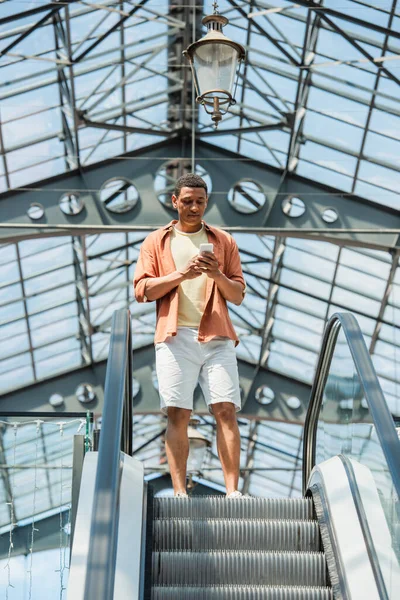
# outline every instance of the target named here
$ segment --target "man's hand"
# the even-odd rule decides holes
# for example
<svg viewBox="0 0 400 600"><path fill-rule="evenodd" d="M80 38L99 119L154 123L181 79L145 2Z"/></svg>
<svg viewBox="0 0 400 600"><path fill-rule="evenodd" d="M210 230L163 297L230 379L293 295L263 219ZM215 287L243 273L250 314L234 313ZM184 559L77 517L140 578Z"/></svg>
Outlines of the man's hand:
<svg viewBox="0 0 400 600"><path fill-rule="evenodd" d="M195 257L188 261L188 262L185 267L179 270L179 272L183 276L185 280L197 278L197 277L201 276L202 272L199 267L198 262L198 256L195 256Z"/></svg>
<svg viewBox="0 0 400 600"><path fill-rule="evenodd" d="M206 252L198 255L195 259L196 265L201 273L206 273L207 276L213 279L219 278L222 274L219 268L218 261L216 257L212 252Z"/></svg>

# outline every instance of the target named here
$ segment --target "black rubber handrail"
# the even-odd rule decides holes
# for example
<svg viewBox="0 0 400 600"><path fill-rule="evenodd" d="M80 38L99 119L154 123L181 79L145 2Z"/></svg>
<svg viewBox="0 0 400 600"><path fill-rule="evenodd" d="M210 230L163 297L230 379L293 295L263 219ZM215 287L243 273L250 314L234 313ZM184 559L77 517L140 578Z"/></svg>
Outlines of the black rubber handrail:
<svg viewBox="0 0 400 600"><path fill-rule="evenodd" d="M90 540L84 596L85 600L109 600L113 598L117 547L120 470L121 466L120 451L132 456L132 353L131 322L129 310L122 309L114 312L112 319L110 344L105 384L104 402L95 486L93 509L91 519Z"/></svg>
<svg viewBox="0 0 400 600"><path fill-rule="evenodd" d="M344 332L364 393L380 444L382 448L397 493L400 497L400 442L396 433L394 422L386 402L361 330L355 317L349 313L336 313L330 319L325 330L313 385L304 428L303 459L303 495L305 495L309 478L315 463L317 429L324 391L337 339L341 328Z"/></svg>

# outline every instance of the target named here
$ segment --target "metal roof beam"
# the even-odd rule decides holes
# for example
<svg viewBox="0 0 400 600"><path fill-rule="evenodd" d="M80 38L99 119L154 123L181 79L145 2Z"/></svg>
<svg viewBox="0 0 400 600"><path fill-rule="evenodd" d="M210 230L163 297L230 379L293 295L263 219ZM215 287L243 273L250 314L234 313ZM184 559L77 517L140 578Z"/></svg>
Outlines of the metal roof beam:
<svg viewBox="0 0 400 600"><path fill-rule="evenodd" d="M271 123L267 124L241 127L240 129L236 128L230 129L220 129L212 131L205 131L207 132L197 131L196 133L196 137L212 137L220 135L236 134L240 135L244 133L251 133L268 131L275 130L280 130L288 126L286 121L280 121L282 122Z"/></svg>
<svg viewBox="0 0 400 600"><path fill-rule="evenodd" d="M380 62L378 65L375 61L373 56L368 52L353 38L346 32L342 29L322 12L321 15L321 19L325 20L331 27L335 32L339 34L345 39L354 47L376 67L382 71L387 77L399 85L400 85L400 80L390 71L384 66Z"/></svg>
<svg viewBox="0 0 400 600"><path fill-rule="evenodd" d="M54 0L50 3L44 4L40 6L5 17L0 18L0 27L10 22L22 19L28 18L35 15L47 10L55 11L59 10L68 4L73 4L79 0Z"/></svg>
<svg viewBox="0 0 400 600"><path fill-rule="evenodd" d="M130 10L128 14L124 16L106 32L103 34L94 42L87 48L77 56L73 57L73 62L76 63L81 62L84 57L88 54L96 47L101 43L111 34L115 31L128 19L132 16L146 4L149 0L140 0L139 4L135 5L133 9Z"/></svg>
<svg viewBox="0 0 400 600"><path fill-rule="evenodd" d="M352 191L354 191L357 184L359 170L361 165L361 160L363 156L371 120L376 98L375 94L378 89L382 71L380 68L376 75L373 94L369 108L367 118L364 129L364 132L357 161L352 187ZM388 26L388 30L390 29L393 22L395 12L397 3L397 0L392 0L391 12L389 17ZM389 36L387 32L383 46L381 56L384 57L387 51Z"/></svg>
<svg viewBox="0 0 400 600"><path fill-rule="evenodd" d="M87 263L88 263L86 248L86 240L85 236L77 236L72 238L73 264L75 275L75 285L79 327L79 338L81 346L81 354L82 364L93 364L93 349L92 340L93 328L90 317L90 310Z"/></svg>
<svg viewBox="0 0 400 600"><path fill-rule="evenodd" d="M378 316L376 320L374 330L372 335L370 344L369 349L370 354L374 354L380 331L383 323L384 323L384 315L387 307L389 303L390 296L392 292L393 288L394 280L399 263L399 252L394 252L392 256L392 263L382 300ZM395 327L395 323L393 322L392 326Z"/></svg>
<svg viewBox="0 0 400 600"><path fill-rule="evenodd" d="M275 241L271 266L270 283L268 288L267 305L264 324L263 328L262 339L258 364L258 367L265 365L268 357L273 323L275 311L277 304L277 299L279 288L280 276L282 271L284 254L286 246L286 238L276 238Z"/></svg>
<svg viewBox="0 0 400 600"><path fill-rule="evenodd" d="M148 129L137 127L128 126L103 122L93 121L81 115L81 121L86 127L131 133L135 133L143 135L157 135L169 138L174 133L170 130L164 130Z"/></svg>
<svg viewBox="0 0 400 600"><path fill-rule="evenodd" d="M253 20L253 24L254 26L262 36L266 37L283 55L287 57L292 64L296 66L300 66L300 62L295 59L286 49L283 45L282 45L262 27L257 21ZM227 0L239 13L242 17L248 20L247 13L233 0Z"/></svg>
<svg viewBox="0 0 400 600"><path fill-rule="evenodd" d="M343 97L369 107L369 102L361 96L356 96L350 93L345 94L334 87L330 87L313 81L313 87L341 97ZM266 65L253 60L252 64L263 70L268 71L287 78L297 82L297 76L280 69L272 65ZM332 81L334 83L344 83L341 79L324 72L317 72L319 77ZM400 116L400 111L388 106L378 105L376 102L376 107L383 111L396 116ZM392 102L398 102L397 98L388 94L378 91L375 95L383 99L387 99ZM352 83L352 87L361 91L372 93L373 90L355 83Z"/></svg>
<svg viewBox="0 0 400 600"><path fill-rule="evenodd" d="M373 30L384 35L387 33L387 28L381 26L373 22L366 21L357 17L356 17L345 11L340 11L327 7L321 8L320 4L311 0L295 0L295 3L311 10L321 11L322 15L326 14L336 18L350 22L364 28ZM391 30L390 35L400 40L400 31ZM287 2L291 2L294 0L284 0Z"/></svg>
<svg viewBox="0 0 400 600"><path fill-rule="evenodd" d="M299 141L303 131L308 99L311 83L311 70L307 70L299 69L298 81L295 104L293 112L291 116L291 133L285 171L285 173L296 169L300 147ZM308 66L313 63L315 55L315 51L318 39L320 15L317 12L312 22L312 16L309 10L306 23L301 61L301 66L307 65Z"/></svg>

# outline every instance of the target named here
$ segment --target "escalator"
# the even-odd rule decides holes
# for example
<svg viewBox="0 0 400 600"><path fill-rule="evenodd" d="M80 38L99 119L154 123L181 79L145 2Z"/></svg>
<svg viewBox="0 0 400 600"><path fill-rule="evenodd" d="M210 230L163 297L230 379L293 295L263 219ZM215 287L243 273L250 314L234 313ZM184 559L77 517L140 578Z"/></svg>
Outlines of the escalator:
<svg viewBox="0 0 400 600"><path fill-rule="evenodd" d="M400 442L356 319L350 314L335 314L327 324L313 386L304 431L303 458L303 499L246 498L228 499L222 497L154 498L144 481L142 464L132 457L131 410L132 355L129 312L122 310L114 314L105 391L105 401L99 451L86 454L81 486L67 600L182 600L314 600L334 598L344 600L391 600L400 595L400 555L399 550Z"/></svg>
<svg viewBox="0 0 400 600"><path fill-rule="evenodd" d="M179 600L183 599L208 600L327 600L332 597L328 579L326 561L321 546L318 523L315 517L311 499L282 499L260 498L227 499L221 497L193 497L188 499L156 498L154 507L151 599L156 600Z"/></svg>

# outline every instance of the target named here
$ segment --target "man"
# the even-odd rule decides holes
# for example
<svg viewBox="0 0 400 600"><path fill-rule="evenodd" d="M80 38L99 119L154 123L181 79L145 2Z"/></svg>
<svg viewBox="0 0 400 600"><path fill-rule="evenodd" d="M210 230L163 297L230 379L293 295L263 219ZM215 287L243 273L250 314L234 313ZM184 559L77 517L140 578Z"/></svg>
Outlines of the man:
<svg viewBox="0 0 400 600"><path fill-rule="evenodd" d="M208 203L207 185L202 178L194 174L189 174L178 179L171 199L180 219L150 234L142 244L134 278L135 296L138 302L157 301L157 321L155 337L156 365L162 412L169 417L165 439L166 450L175 496L186 496L186 470L189 447L187 429L193 407L193 392L199 382L210 411L216 419L218 453L221 461L228 497L239 497L238 484L240 460L240 436L235 412L240 410L240 394L235 347L239 342L228 314L226 301L240 305L244 296L245 286L237 244L229 234L208 225L202 219ZM199 253L201 243L213 243L213 252Z"/></svg>

